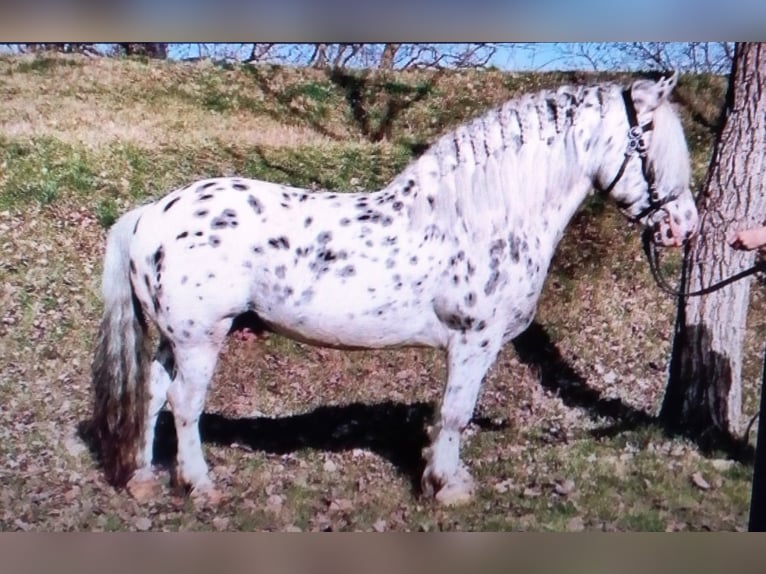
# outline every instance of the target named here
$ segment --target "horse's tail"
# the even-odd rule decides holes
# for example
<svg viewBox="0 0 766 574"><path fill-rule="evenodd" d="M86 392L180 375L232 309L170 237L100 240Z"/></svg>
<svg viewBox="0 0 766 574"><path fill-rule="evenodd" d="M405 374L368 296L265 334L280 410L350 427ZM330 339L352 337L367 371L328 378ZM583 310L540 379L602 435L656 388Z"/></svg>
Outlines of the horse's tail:
<svg viewBox="0 0 766 574"><path fill-rule="evenodd" d="M93 412L92 431L107 480L116 487L124 486L135 471L138 451L145 432L146 390L151 355L150 342L145 318L140 305L134 294L129 275L130 258L129 249L134 230L143 208L138 208L123 215L113 226L108 234L102 282L102 293L104 308L92 369Z"/></svg>

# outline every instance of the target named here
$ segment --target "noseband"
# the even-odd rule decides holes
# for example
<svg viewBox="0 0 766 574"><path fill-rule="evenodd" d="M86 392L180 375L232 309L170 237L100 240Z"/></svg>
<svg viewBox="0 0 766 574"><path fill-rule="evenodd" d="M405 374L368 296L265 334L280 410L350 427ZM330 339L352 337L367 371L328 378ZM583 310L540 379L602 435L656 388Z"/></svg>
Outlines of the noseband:
<svg viewBox="0 0 766 574"><path fill-rule="evenodd" d="M627 164L634 154L638 155L641 160L642 174L648 186L649 205L636 216L628 218L635 222L655 213L665 204L675 199L670 195L660 200L656 185L654 171L648 161L647 147L644 137L645 133L652 130L654 126L652 120L643 125L639 125L636 110L630 94L630 89L622 90L622 96L629 124L628 135L628 142L623 161L618 172L610 184L601 191L608 195L624 174Z"/></svg>

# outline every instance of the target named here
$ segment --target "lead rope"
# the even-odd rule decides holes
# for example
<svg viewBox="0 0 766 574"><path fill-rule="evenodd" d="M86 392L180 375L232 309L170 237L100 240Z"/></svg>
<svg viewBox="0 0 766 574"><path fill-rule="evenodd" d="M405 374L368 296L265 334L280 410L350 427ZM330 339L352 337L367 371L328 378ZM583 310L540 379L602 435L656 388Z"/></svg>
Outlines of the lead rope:
<svg viewBox="0 0 766 574"><path fill-rule="evenodd" d="M678 289L671 286L662 275L659 264L659 258L657 254L656 246L651 240L651 230L647 228L642 235L642 241L644 250L646 254L653 277L659 288L666 293L675 297L689 297L702 296L711 293L720 289L743 278L760 271L766 271L766 261L760 261L751 267L735 274L714 284L696 291L687 292L683 292Z"/></svg>

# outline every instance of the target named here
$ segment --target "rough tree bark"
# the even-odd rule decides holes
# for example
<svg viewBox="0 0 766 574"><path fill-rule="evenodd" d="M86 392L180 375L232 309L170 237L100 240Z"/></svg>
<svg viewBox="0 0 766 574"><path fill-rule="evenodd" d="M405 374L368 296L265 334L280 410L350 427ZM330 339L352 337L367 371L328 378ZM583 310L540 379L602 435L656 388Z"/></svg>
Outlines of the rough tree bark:
<svg viewBox="0 0 766 574"><path fill-rule="evenodd" d="M687 250L682 285L692 291L709 285L754 264L755 251L734 251L727 243L728 234L736 230L761 225L766 219L766 43L737 43L723 115L700 205L701 221L700 232ZM746 322L752 275L704 297L682 298L679 303L667 388L659 418L672 428L690 433L699 438L734 438L740 434L742 344Z"/></svg>

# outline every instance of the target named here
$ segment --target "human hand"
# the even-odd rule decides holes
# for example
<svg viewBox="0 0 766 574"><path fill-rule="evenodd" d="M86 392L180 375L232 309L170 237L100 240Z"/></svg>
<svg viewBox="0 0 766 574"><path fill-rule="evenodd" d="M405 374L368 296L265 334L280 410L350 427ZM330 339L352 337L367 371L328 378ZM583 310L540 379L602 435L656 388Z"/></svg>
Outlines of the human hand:
<svg viewBox="0 0 766 574"><path fill-rule="evenodd" d="M740 250L751 250L766 245L766 227L760 227L758 228L754 228L742 230L730 234L728 238L728 242L732 248Z"/></svg>

